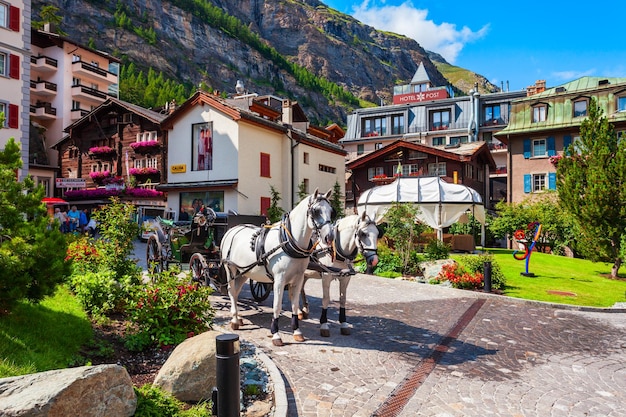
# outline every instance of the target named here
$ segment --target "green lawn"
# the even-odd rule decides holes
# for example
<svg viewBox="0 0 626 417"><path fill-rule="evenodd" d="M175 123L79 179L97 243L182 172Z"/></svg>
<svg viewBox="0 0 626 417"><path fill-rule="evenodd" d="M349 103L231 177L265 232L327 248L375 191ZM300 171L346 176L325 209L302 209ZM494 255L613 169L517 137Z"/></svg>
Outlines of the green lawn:
<svg viewBox="0 0 626 417"><path fill-rule="evenodd" d="M611 307L617 302L626 302L626 271L620 270L620 280L607 278L610 274L612 264L604 263L595 263L590 261L534 252L529 259L529 272L534 273L536 277L526 277L519 274L525 271L525 260L516 260L513 256L513 250L487 248L486 251L493 254L495 260L506 277L507 282L504 294L511 297L583 306L604 307ZM453 258L460 256L454 253Z"/></svg>
<svg viewBox="0 0 626 417"><path fill-rule="evenodd" d="M22 302L8 315L0 316L0 378L62 368L66 368L75 359L80 347L92 340L93 333L90 321L75 297L70 294L66 288L60 287L54 296L47 298L38 305Z"/></svg>

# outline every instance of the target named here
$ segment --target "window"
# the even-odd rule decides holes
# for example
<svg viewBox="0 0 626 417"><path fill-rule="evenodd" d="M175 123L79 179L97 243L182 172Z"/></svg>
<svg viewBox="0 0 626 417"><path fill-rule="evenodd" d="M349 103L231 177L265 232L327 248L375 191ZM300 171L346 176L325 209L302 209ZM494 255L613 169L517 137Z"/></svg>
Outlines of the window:
<svg viewBox="0 0 626 417"><path fill-rule="evenodd" d="M379 142L377 144L376 142L374 146L375 150L379 150L379 149L383 148L383 143Z"/></svg>
<svg viewBox="0 0 626 417"><path fill-rule="evenodd" d="M574 102L574 112L573 117L582 117L587 115L587 100L585 99L583 100L578 100Z"/></svg>
<svg viewBox="0 0 626 417"><path fill-rule="evenodd" d="M266 153L260 153L260 175L261 177L270 178L270 155Z"/></svg>
<svg viewBox="0 0 626 417"><path fill-rule="evenodd" d="M456 137L451 137L450 139L450 143L451 145L455 145L463 143L468 143L468 137L466 136L460 136Z"/></svg>
<svg viewBox="0 0 626 417"><path fill-rule="evenodd" d="M73 54L72 57L72 62L77 62L81 61L81 56L76 54Z"/></svg>
<svg viewBox="0 0 626 417"><path fill-rule="evenodd" d="M450 126L451 113L450 110L441 110L439 111L435 111L431 112L430 123L431 121L431 130L444 130L449 128Z"/></svg>
<svg viewBox="0 0 626 417"><path fill-rule="evenodd" d="M72 86L77 86L81 85L81 79L76 77L73 77L72 80Z"/></svg>
<svg viewBox="0 0 626 417"><path fill-rule="evenodd" d="M308 152L304 152L303 155L303 163L308 165L309 163L309 154Z"/></svg>
<svg viewBox="0 0 626 417"><path fill-rule="evenodd" d="M308 178L304 178L303 181L303 189L304 193L308 194L310 193L309 180Z"/></svg>
<svg viewBox="0 0 626 417"><path fill-rule="evenodd" d="M535 124L537 122L542 122L546 120L547 109L547 105L538 105L533 107L533 116L532 120Z"/></svg>
<svg viewBox="0 0 626 417"><path fill-rule="evenodd" d="M357 155L362 155L364 152L364 144L358 144L357 147Z"/></svg>
<svg viewBox="0 0 626 417"><path fill-rule="evenodd" d="M408 159L427 159L428 157L429 156L425 153L418 151L410 150L408 155Z"/></svg>
<svg viewBox="0 0 626 417"><path fill-rule="evenodd" d="M546 187L546 175L544 174L533 174L533 178L532 176L533 182L532 191L535 192L544 190Z"/></svg>
<svg viewBox="0 0 626 417"><path fill-rule="evenodd" d="M427 91L429 88L429 84L427 83L423 83L419 84L415 84L411 87L413 87L413 92L418 92Z"/></svg>
<svg viewBox="0 0 626 417"><path fill-rule="evenodd" d="M555 171L550 173L540 173L524 174L524 193L541 192L547 189L556 190L556 175Z"/></svg>
<svg viewBox="0 0 626 417"><path fill-rule="evenodd" d="M320 163L318 168L319 170L320 171L335 174L336 172L336 168L328 166L321 164Z"/></svg>
<svg viewBox="0 0 626 417"><path fill-rule="evenodd" d="M79 101L73 100L72 101L72 111L76 110L80 110L81 108L81 103Z"/></svg>
<svg viewBox="0 0 626 417"><path fill-rule="evenodd" d="M446 137L444 136L440 137L433 137L432 140L432 145L435 146L441 146L446 144Z"/></svg>
<svg viewBox="0 0 626 417"><path fill-rule="evenodd" d="M402 165L402 176L408 176L418 174L419 169L417 164L405 164L407 165Z"/></svg>
<svg viewBox="0 0 626 417"><path fill-rule="evenodd" d="M0 102L0 113L3 113L5 116L4 124L1 126L0 127L1 128L6 127L7 125L6 114L7 116L7 103L3 102Z"/></svg>
<svg viewBox="0 0 626 417"><path fill-rule="evenodd" d="M363 119L363 125L362 127L363 137L381 136L386 133L386 116L380 117L375 117Z"/></svg>
<svg viewBox="0 0 626 417"><path fill-rule="evenodd" d="M442 162L438 163L432 163L428 164L428 174L431 175L445 176L447 173L446 168L446 164L445 162Z"/></svg>
<svg viewBox="0 0 626 417"><path fill-rule="evenodd" d="M157 131L144 131L146 132L138 133L136 136L136 142L140 142L155 141L157 140Z"/></svg>
<svg viewBox="0 0 626 417"><path fill-rule="evenodd" d="M475 174L475 168L474 166L470 164L466 164L465 167L465 174L466 178L473 179Z"/></svg>
<svg viewBox="0 0 626 417"><path fill-rule="evenodd" d="M402 115L392 115L391 118L392 130L392 134L396 135L403 134L404 132L404 116Z"/></svg>
<svg viewBox="0 0 626 417"><path fill-rule="evenodd" d="M626 111L626 96L622 97L618 97L617 100L617 111Z"/></svg>
<svg viewBox="0 0 626 417"><path fill-rule="evenodd" d="M4 125L0 127L1 128L7 127L10 128L19 128L19 106L5 102L0 102L0 112L4 113L5 118L4 119Z"/></svg>
<svg viewBox="0 0 626 417"><path fill-rule="evenodd" d="M384 173L384 167L371 167L373 168L368 168L368 180L370 180L376 176L383 175Z"/></svg>
<svg viewBox="0 0 626 417"><path fill-rule="evenodd" d="M7 76L8 74L8 56L6 53L0 52L0 76Z"/></svg>
<svg viewBox="0 0 626 417"><path fill-rule="evenodd" d="M0 27L8 27L8 16L9 8L7 4L1 3L0 4Z"/></svg>
<svg viewBox="0 0 626 417"><path fill-rule="evenodd" d="M484 118L485 124L489 123L494 124L500 121L501 118L500 113L500 106L501 105L498 104L494 105L488 105L484 107Z"/></svg>
<svg viewBox="0 0 626 417"><path fill-rule="evenodd" d="M532 157L544 157L547 155L547 151L546 140L544 139L536 139L532 141Z"/></svg>

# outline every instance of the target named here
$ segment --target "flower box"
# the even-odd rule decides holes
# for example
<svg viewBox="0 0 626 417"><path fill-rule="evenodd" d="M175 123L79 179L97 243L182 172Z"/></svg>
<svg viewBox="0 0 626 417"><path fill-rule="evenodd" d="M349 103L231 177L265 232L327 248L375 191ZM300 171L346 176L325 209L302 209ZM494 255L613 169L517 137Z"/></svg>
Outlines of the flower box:
<svg viewBox="0 0 626 417"><path fill-rule="evenodd" d="M89 174L91 179L94 181L103 181L108 178L112 176L110 171L98 171L96 172L92 172Z"/></svg>
<svg viewBox="0 0 626 417"><path fill-rule="evenodd" d="M155 140L150 140L152 141L147 141L135 142L131 143L130 146L135 152L145 153L155 151L159 149L160 145L159 141Z"/></svg>
<svg viewBox="0 0 626 417"><path fill-rule="evenodd" d="M121 196L125 195L130 197L141 198L160 198L164 196L163 192L151 189L137 188L116 189L94 188L92 189L87 189L69 190L64 193L64 197L68 200L93 199L102 199L110 197Z"/></svg>
<svg viewBox="0 0 626 417"><path fill-rule="evenodd" d="M143 168L131 168L129 171L130 175L136 176L140 176L151 175L159 174L159 170L155 168L147 167Z"/></svg>
<svg viewBox="0 0 626 417"><path fill-rule="evenodd" d="M98 147L91 147L88 152L92 155L97 156L109 156L115 154L116 150L111 147L107 146L102 146Z"/></svg>

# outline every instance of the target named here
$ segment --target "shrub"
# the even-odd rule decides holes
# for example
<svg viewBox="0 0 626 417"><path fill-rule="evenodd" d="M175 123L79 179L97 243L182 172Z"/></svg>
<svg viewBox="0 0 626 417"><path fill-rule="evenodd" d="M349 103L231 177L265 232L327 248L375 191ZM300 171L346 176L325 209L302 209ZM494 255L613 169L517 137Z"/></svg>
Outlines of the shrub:
<svg viewBox="0 0 626 417"><path fill-rule="evenodd" d="M441 241L437 239L431 239L427 244L424 250L426 255L426 258L431 261L436 260L444 259L449 258L450 246Z"/></svg>
<svg viewBox="0 0 626 417"><path fill-rule="evenodd" d="M492 254L486 253L488 254L472 255L463 255L458 258L458 262L463 265L466 269L472 273L479 273L484 274L484 262L491 262L491 281L493 289L503 290L506 284L506 279L499 266L495 260Z"/></svg>
<svg viewBox="0 0 626 417"><path fill-rule="evenodd" d="M84 236L80 236L73 238L71 234L68 239L76 239L69 243L65 260L72 262L73 275L81 275L89 272L93 272L97 271L98 267L99 258L97 249L93 239Z"/></svg>
<svg viewBox="0 0 626 417"><path fill-rule="evenodd" d="M473 273L469 272L461 265L457 263L450 264L447 264L443 266L441 271L435 280L436 282L449 281L454 288L463 289L474 289L481 288L483 284L483 277L482 273Z"/></svg>
<svg viewBox="0 0 626 417"><path fill-rule="evenodd" d="M75 273L71 279L71 288L85 310L93 316L101 316L109 314L113 312L123 312L133 295L132 294L136 289L138 282L131 276L126 276L122 277L121 282L117 280L115 272L110 270L100 270L96 272L92 271L87 271L84 273Z"/></svg>
<svg viewBox="0 0 626 417"><path fill-rule="evenodd" d="M140 290L128 308L129 313L138 330L133 337L138 338L145 338L149 335L151 343L166 346L179 344L187 338L207 330L210 325L214 312L208 296L213 292L210 287L201 286L197 283L190 284L181 282L174 271L165 271L156 282L149 284Z"/></svg>
<svg viewBox="0 0 626 417"><path fill-rule="evenodd" d="M171 394L158 387L151 384L146 384L138 388L134 388L137 398L137 405L134 417L164 417L168 416L193 417L212 417L211 406L211 402L202 402L189 408L185 403L177 399Z"/></svg>

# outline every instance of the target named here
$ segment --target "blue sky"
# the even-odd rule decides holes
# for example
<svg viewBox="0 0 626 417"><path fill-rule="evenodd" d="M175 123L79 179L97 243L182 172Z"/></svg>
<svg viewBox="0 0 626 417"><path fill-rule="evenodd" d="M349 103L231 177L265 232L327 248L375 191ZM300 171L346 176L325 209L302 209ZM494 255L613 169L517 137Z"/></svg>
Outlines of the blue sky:
<svg viewBox="0 0 626 417"><path fill-rule="evenodd" d="M423 48L441 54L449 63L474 71L498 86L509 84L509 90L521 90L542 78L549 88L586 76L626 77L626 46L622 20L626 13L626 2L602 1L586 3L558 0L546 0L538 2L483 1L479 2L451 0L320 0L326 5L356 18L362 22L378 29L398 33L415 39Z"/></svg>

